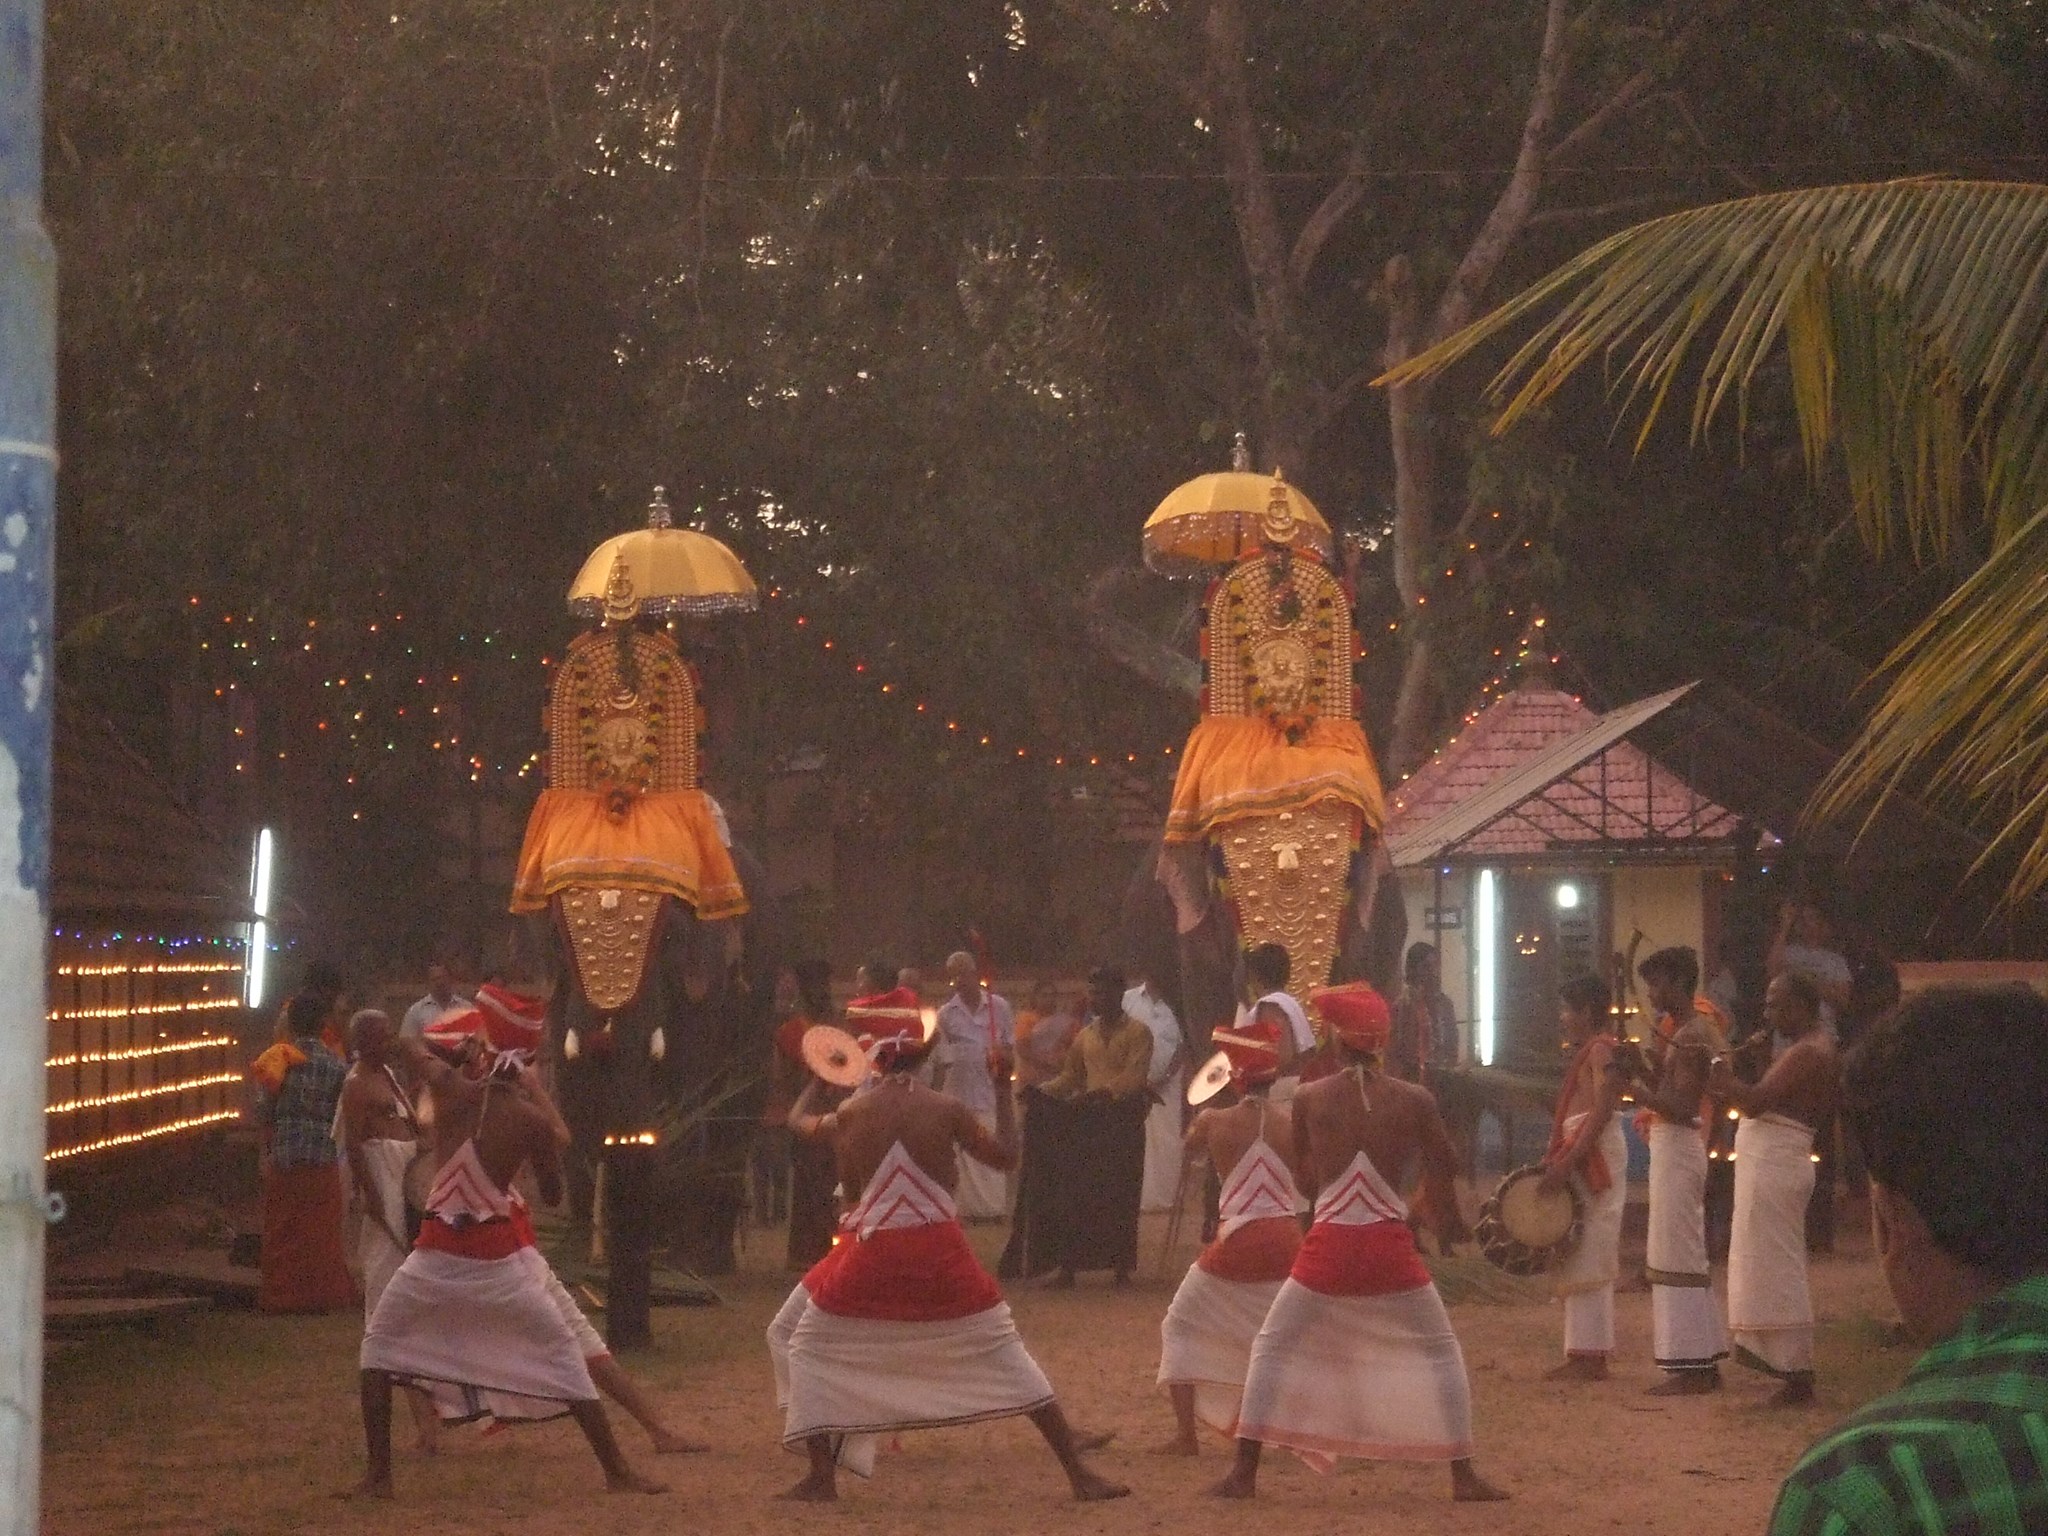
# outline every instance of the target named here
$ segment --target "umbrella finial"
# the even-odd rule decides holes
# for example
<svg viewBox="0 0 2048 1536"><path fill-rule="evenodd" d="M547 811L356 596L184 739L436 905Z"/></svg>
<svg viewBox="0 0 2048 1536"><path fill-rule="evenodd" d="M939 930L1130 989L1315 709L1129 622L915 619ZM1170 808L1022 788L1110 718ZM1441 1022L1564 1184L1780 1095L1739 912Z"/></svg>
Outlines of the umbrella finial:
<svg viewBox="0 0 2048 1536"><path fill-rule="evenodd" d="M659 485L654 487L648 510L648 527L655 529L667 529L673 526L672 511L663 486Z"/></svg>
<svg viewBox="0 0 2048 1536"><path fill-rule="evenodd" d="M1234 472L1251 472L1252 462L1247 433L1240 428L1235 434L1232 451L1231 467Z"/></svg>

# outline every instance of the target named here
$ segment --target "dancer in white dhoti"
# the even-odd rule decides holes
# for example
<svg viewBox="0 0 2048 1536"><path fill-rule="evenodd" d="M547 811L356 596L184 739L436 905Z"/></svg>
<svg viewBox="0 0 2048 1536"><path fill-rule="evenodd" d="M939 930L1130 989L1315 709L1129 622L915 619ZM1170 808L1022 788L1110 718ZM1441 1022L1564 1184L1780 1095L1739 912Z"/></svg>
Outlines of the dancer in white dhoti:
<svg viewBox="0 0 2048 1536"><path fill-rule="evenodd" d="M1142 976L1124 993L1123 1006L1126 1016L1144 1025L1153 1041L1146 1085L1153 1101L1147 1113L1141 1211L1166 1211L1181 1191L1179 1176L1182 1163L1186 1075L1181 1025L1172 1008L1155 989L1151 978Z"/></svg>
<svg viewBox="0 0 2048 1536"><path fill-rule="evenodd" d="M997 1097L990 1064L996 1055L1009 1056L1014 1053L1014 1017L1009 1002L985 986L974 955L964 951L949 956L946 971L955 991L938 1010L935 1056L935 1086L967 1107L987 1131L993 1129ZM992 1167L969 1155L959 1163L958 1201L962 1216L970 1221L998 1221L1008 1214L1010 1178L1005 1170Z"/></svg>
<svg viewBox="0 0 2048 1536"><path fill-rule="evenodd" d="M836 1467L871 1473L874 1436L1017 1415L1028 1416L1056 1455L1078 1500L1114 1499L1129 1492L1088 1469L1046 1379L1022 1344L1000 1291L967 1247L952 1194L963 1155L1003 1171L1014 1163L1016 1147L1007 1055L997 1057L994 1133L960 1102L922 1087L913 1074L928 1048L914 995L900 989L853 1005L870 1029L870 1053L882 1075L869 1090L820 1115L814 1083L807 1088L788 1119L795 1135L832 1142L843 1187L863 1191L832 1254L813 1268L769 1331L785 1413L784 1443L809 1455L809 1472L786 1496L811 1502L836 1498Z"/></svg>
<svg viewBox="0 0 2048 1536"><path fill-rule="evenodd" d="M1614 1346L1614 1290L1627 1185L1625 1133L1617 1112L1625 1077L1616 1060L1616 1041L1609 989L1600 976L1584 975L1570 979L1560 990L1561 1024L1566 1044L1576 1050L1559 1097L1542 1185L1547 1188L1575 1187L1583 1204L1579 1245L1549 1276L1555 1293L1563 1301L1565 1360L1545 1373L1549 1380L1605 1380Z"/></svg>
<svg viewBox="0 0 2048 1536"><path fill-rule="evenodd" d="M471 1072L457 1070L408 1039L399 1049L435 1097L435 1150L440 1162L417 1244L387 1284L366 1330L360 1353L362 1403L369 1468L356 1493L387 1497L392 1493L390 1433L392 1387L400 1383L431 1391L447 1416L527 1420L573 1415L597 1455L610 1488L654 1493L666 1490L630 1467L616 1443L587 1365L584 1342L563 1315L551 1289L551 1272L536 1249L530 1215L512 1185L529 1164L544 1199L561 1198L559 1154L570 1134L533 1070L508 1054L499 1059L479 1036L470 1049Z"/></svg>
<svg viewBox="0 0 2048 1536"><path fill-rule="evenodd" d="M1705 1091L1711 1059L1727 1051L1727 1042L1708 1016L1697 1008L1698 963L1691 948L1673 947L1654 952L1637 967L1650 1004L1660 1015L1649 1057L1654 1080L1638 1086L1639 1124L1646 1131L1650 1152L1647 1270L1652 1289L1653 1353L1668 1379L1649 1390L1652 1395L1684 1395L1714 1391L1721 1385L1719 1361L1728 1355L1727 1337L1711 1283L1705 1228L1705 1190L1708 1170L1707 1139L1714 1108Z"/></svg>
<svg viewBox="0 0 2048 1536"><path fill-rule="evenodd" d="M1771 980L1764 1003L1765 1020L1775 1037L1791 1042L1756 1085L1741 1083L1725 1060L1716 1061L1708 1084L1713 1092L1744 1115L1737 1132L1735 1196L1729 1260L1728 1315L1737 1361L1776 1377L1782 1382L1772 1404L1796 1407L1814 1398L1813 1313L1807 1273L1806 1216L1816 1177L1815 1128L1831 1119L1839 1091L1839 1066L1833 1037L1821 1024L1821 992L1807 974L1787 970Z"/></svg>
<svg viewBox="0 0 2048 1536"><path fill-rule="evenodd" d="M1301 1242L1300 1200L1284 1150L1293 1147L1292 1123L1286 1106L1271 1104L1266 1093L1278 1075L1277 1029L1255 1024L1251 1032L1217 1031L1214 1039L1232 1061L1231 1100L1204 1108L1187 1131L1186 1157L1208 1160L1222 1181L1217 1236L1189 1268L1164 1318L1159 1383L1167 1388L1176 1414L1177 1435L1162 1448L1168 1455L1198 1454L1197 1423L1227 1437L1234 1433L1253 1342L1289 1273Z"/></svg>
<svg viewBox="0 0 2048 1536"><path fill-rule="evenodd" d="M357 1250L364 1294L366 1325L411 1246L405 1187L407 1170L420 1151L418 1122L412 1101L389 1064L394 1031L386 1013L364 1009L350 1019L349 1035L355 1063L345 1082L337 1111L337 1138L343 1148L357 1215ZM437 1446L439 1420L430 1394L409 1389L407 1399L420 1449L431 1454Z"/></svg>
<svg viewBox="0 0 2048 1536"><path fill-rule="evenodd" d="M1301 1087L1292 1104L1295 1172L1303 1188L1319 1190L1314 1221L1254 1343L1244 1387L1234 1468L1211 1492L1230 1499L1254 1496L1262 1445L1287 1447L1318 1471L1329 1471L1339 1456L1449 1462L1454 1498L1465 1502L1505 1498L1474 1469L1469 1387L1458 1341L1407 1224L1408 1209L1380 1171L1421 1163L1423 1214L1447 1244L1468 1236L1454 1200L1455 1152L1429 1091L1385 1076L1378 1064L1392 1024L1387 1004L1371 987L1358 983L1317 991L1310 1000L1336 1035L1344 1070Z"/></svg>

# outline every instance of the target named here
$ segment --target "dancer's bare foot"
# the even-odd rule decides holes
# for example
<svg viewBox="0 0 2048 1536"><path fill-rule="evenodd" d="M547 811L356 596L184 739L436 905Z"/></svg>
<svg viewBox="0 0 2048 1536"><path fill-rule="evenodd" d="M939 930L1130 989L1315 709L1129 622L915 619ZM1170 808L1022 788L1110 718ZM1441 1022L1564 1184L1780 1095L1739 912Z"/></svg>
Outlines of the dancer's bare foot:
<svg viewBox="0 0 2048 1536"><path fill-rule="evenodd" d="M1570 1355L1563 1362L1545 1371L1543 1380L1555 1382L1584 1381L1603 1381L1609 1379L1609 1363L1604 1355Z"/></svg>
<svg viewBox="0 0 2048 1536"><path fill-rule="evenodd" d="M833 1502L837 1499L836 1478L829 1476L822 1479L811 1474L777 1496L781 1500L799 1502Z"/></svg>
<svg viewBox="0 0 2048 1536"><path fill-rule="evenodd" d="M629 1466L614 1474L607 1474L607 1485L610 1492L634 1492L650 1495L662 1494L668 1492L668 1486L635 1470Z"/></svg>
<svg viewBox="0 0 2048 1536"><path fill-rule="evenodd" d="M388 1475L380 1477L373 1474L367 1474L359 1483L350 1488L337 1491L333 1496L341 1501L362 1498L394 1499L393 1485Z"/></svg>
<svg viewBox="0 0 2048 1536"><path fill-rule="evenodd" d="M1504 1501L1509 1498L1508 1493L1483 1479L1468 1459L1452 1462L1453 1499L1457 1502L1489 1502Z"/></svg>
<svg viewBox="0 0 2048 1536"><path fill-rule="evenodd" d="M1216 1498L1235 1500L1248 1500L1255 1496L1256 1489L1255 1474L1247 1475L1234 1467L1232 1472L1207 1490L1209 1495Z"/></svg>
<svg viewBox="0 0 2048 1536"><path fill-rule="evenodd" d="M1811 1375L1799 1375L1786 1379L1768 1401L1766 1406L1775 1408L1812 1405L1816 1398L1814 1380Z"/></svg>
<svg viewBox="0 0 2048 1536"><path fill-rule="evenodd" d="M1719 1369L1669 1371L1665 1381L1646 1390L1645 1395L1656 1397L1672 1397L1709 1394L1720 1389L1722 1381Z"/></svg>
<svg viewBox="0 0 2048 1536"><path fill-rule="evenodd" d="M1155 1447L1152 1454L1170 1457L1195 1457L1199 1455L1199 1442L1194 1436L1176 1434L1173 1438Z"/></svg>
<svg viewBox="0 0 2048 1536"><path fill-rule="evenodd" d="M712 1447L707 1443L692 1440L671 1430L650 1431L650 1441L655 1454L662 1455L692 1454L708 1452Z"/></svg>
<svg viewBox="0 0 2048 1536"><path fill-rule="evenodd" d="M1084 1469L1072 1475L1070 1482L1076 1501L1091 1502L1112 1500L1128 1496L1131 1491L1128 1487L1111 1481L1090 1470Z"/></svg>

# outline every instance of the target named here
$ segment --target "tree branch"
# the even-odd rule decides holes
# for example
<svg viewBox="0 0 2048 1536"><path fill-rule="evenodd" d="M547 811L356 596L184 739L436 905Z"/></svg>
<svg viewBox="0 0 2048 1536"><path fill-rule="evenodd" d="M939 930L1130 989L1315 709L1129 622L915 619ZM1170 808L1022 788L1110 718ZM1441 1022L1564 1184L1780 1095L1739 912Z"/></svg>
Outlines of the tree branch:
<svg viewBox="0 0 2048 1536"><path fill-rule="evenodd" d="M1204 25L1207 59L1204 94L1222 155L1226 180L1253 295L1263 370L1269 380L1275 376L1280 360L1275 350L1293 336L1293 293L1289 260L1263 154L1245 66L1249 45L1240 0L1211 0Z"/></svg>
<svg viewBox="0 0 2048 1536"><path fill-rule="evenodd" d="M1641 66L1603 103L1557 141L1546 156L1549 169L1562 166L1627 113L1649 103L1652 89L1670 74L1672 66L1689 53L1708 26L1720 23L1737 7L1738 0L1721 0L1705 7L1676 34L1658 61Z"/></svg>
<svg viewBox="0 0 2048 1536"><path fill-rule="evenodd" d="M1542 188L1542 180L1557 104L1569 68L1569 0L1548 0L1542 45L1514 168L1506 185L1436 305L1429 339L1432 343L1464 327L1509 248L1533 212Z"/></svg>
<svg viewBox="0 0 2048 1536"><path fill-rule="evenodd" d="M1297 235L1288 263L1289 279L1297 291L1304 287L1317 259L1328 241L1364 198L1369 186L1367 175L1369 157L1363 142L1353 146L1341 176L1310 215Z"/></svg>
<svg viewBox="0 0 2048 1536"><path fill-rule="evenodd" d="M1202 685L1201 663L1166 645L1114 611L1115 589L1129 572L1121 568L1113 568L1091 579L1076 610L1089 639L1116 661L1167 692L1190 698L1198 698Z"/></svg>
<svg viewBox="0 0 2048 1536"><path fill-rule="evenodd" d="M701 166L697 205L697 247L690 290L701 319L703 314L702 275L709 244L708 226L712 180L722 133L729 43L739 18L737 9L725 21L720 31L716 48L713 89L709 124Z"/></svg>

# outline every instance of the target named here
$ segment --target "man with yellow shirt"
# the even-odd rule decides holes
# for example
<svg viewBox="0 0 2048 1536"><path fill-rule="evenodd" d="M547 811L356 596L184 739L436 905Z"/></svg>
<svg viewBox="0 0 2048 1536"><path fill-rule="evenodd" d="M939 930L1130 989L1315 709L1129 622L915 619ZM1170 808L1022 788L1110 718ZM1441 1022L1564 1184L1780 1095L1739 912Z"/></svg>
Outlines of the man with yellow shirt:
<svg viewBox="0 0 2048 1536"><path fill-rule="evenodd" d="M1138 1219L1142 1189L1152 1034L1123 1011L1126 980L1120 968L1101 967L1090 976L1090 1019L1076 1036L1059 1074L1038 1091L1034 1108L1047 1135L1045 1145L1059 1150L1046 1193L1044 1247L1056 1268L1054 1286L1072 1288L1077 1271L1109 1269L1122 1286L1136 1262Z"/></svg>

